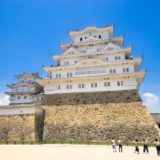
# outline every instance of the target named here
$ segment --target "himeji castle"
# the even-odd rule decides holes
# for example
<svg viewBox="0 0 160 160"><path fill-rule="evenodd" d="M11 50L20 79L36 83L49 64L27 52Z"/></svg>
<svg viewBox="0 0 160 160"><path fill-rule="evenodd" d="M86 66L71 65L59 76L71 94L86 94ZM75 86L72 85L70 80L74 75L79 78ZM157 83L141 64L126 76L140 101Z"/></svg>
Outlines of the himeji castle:
<svg viewBox="0 0 160 160"><path fill-rule="evenodd" d="M57 54L52 54L52 58L56 61L56 65L46 66L43 65L43 69L47 72L46 78L39 78L39 73L24 73L15 77L19 80L16 84L7 85L11 90L5 93L10 95L10 104L7 106L0 106L0 142L32 141L57 142L109 142L112 138L116 139L119 138L126 142L133 143L137 138L140 142L144 139L152 143L155 138L160 138L160 129L156 123L144 104L138 92L147 70L140 71L140 68L143 56L136 58L132 58L132 50L133 46L123 47L124 36L114 37L114 25L107 26L103 28L99 28L92 26L82 30L68 31L72 42L71 44L64 44L60 43L63 53L59 55ZM154 118L157 120L157 115L154 114Z"/></svg>
<svg viewBox="0 0 160 160"><path fill-rule="evenodd" d="M132 56L132 45L126 48L123 47L124 36L116 38L114 36L114 26L107 26L103 28L92 27L88 27L81 31L73 31L75 32L68 31L72 41L72 44L59 44L64 52L60 55L51 54L53 58L57 64L56 66L43 66L44 70L48 73L48 78L36 81L41 85L44 86L44 93L47 94L65 93L86 92L112 91L121 90L125 90L138 89L145 75L146 71L139 71L143 56L134 59Z"/></svg>

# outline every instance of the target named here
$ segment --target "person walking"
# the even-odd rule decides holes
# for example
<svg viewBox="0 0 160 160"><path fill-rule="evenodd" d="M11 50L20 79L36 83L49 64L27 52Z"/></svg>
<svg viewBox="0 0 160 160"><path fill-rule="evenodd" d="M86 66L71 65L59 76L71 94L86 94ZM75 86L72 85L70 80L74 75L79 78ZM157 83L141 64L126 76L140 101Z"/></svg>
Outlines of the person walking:
<svg viewBox="0 0 160 160"><path fill-rule="evenodd" d="M148 153L149 153L148 146L148 145L145 140L144 138L143 141L143 153L147 152Z"/></svg>
<svg viewBox="0 0 160 160"><path fill-rule="evenodd" d="M113 152L118 152L116 150L116 146L115 141L112 137L112 140L111 140Z"/></svg>
<svg viewBox="0 0 160 160"><path fill-rule="evenodd" d="M157 138L156 140L155 138L155 144L157 152L157 155L160 156L160 143Z"/></svg>
<svg viewBox="0 0 160 160"><path fill-rule="evenodd" d="M119 148L119 152L122 152L122 141L119 137L118 142Z"/></svg>
<svg viewBox="0 0 160 160"><path fill-rule="evenodd" d="M139 149L138 140L136 138L135 147L135 152L133 153L138 153L139 155Z"/></svg>

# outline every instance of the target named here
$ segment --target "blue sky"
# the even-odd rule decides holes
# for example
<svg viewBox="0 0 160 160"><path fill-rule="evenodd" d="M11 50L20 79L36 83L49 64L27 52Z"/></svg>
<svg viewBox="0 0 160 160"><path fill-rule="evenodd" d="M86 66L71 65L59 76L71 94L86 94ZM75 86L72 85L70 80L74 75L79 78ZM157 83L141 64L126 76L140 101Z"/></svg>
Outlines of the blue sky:
<svg viewBox="0 0 160 160"><path fill-rule="evenodd" d="M41 77L46 77L46 72L42 69L42 64L47 65L55 64L54 60L51 57L51 53L58 54L62 53L59 43L71 43L68 33L68 29L74 31L76 28L83 29L88 26L92 26L103 27L107 24L111 25L115 24L115 38L124 34L125 36L124 46L134 45L133 51L132 53L134 58L144 55L144 58L142 64L141 69L147 68L148 71L139 91L150 112L160 112L160 107L159 103L160 95L160 72L159 68L160 58L160 44L159 40L160 34L160 23L159 19L160 13L160 1L156 0L152 1L134 0L63 0L29 0L25 1L19 0L0 0L0 53L1 57L0 62L0 104L5 99L3 92L7 90L6 84L16 83L15 74L20 74L24 72L39 72Z"/></svg>

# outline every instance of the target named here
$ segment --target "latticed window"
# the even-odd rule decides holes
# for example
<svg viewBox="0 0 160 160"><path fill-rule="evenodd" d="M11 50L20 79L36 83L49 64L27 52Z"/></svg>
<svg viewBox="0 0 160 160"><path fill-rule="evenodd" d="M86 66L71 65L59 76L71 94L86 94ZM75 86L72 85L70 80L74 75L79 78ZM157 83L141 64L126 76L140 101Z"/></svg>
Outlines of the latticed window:
<svg viewBox="0 0 160 160"><path fill-rule="evenodd" d="M59 72L57 75L56 73L56 78L61 78L61 74Z"/></svg>
<svg viewBox="0 0 160 160"><path fill-rule="evenodd" d="M85 84L80 84L79 83L78 88L85 88Z"/></svg>
<svg viewBox="0 0 160 160"><path fill-rule="evenodd" d="M66 89L72 89L72 85L70 84L69 83L66 87Z"/></svg>
<svg viewBox="0 0 160 160"><path fill-rule="evenodd" d="M124 86L124 81L117 81L117 86Z"/></svg>
<svg viewBox="0 0 160 160"><path fill-rule="evenodd" d="M129 68L123 68L123 71L124 73L129 72Z"/></svg>
<svg viewBox="0 0 160 160"><path fill-rule="evenodd" d="M108 61L110 59L107 57L106 56L105 61Z"/></svg>
<svg viewBox="0 0 160 160"><path fill-rule="evenodd" d="M60 90L61 88L60 84L59 86L58 84L57 89Z"/></svg>
<svg viewBox="0 0 160 160"><path fill-rule="evenodd" d="M67 73L67 77L72 77L72 73Z"/></svg>
<svg viewBox="0 0 160 160"><path fill-rule="evenodd" d="M105 67L101 66L84 66L86 67L81 67L76 69L75 75L85 75L98 74L102 74L106 73L106 71Z"/></svg>
<svg viewBox="0 0 160 160"><path fill-rule="evenodd" d="M97 83L91 83L91 88L96 88L97 87Z"/></svg>
<svg viewBox="0 0 160 160"><path fill-rule="evenodd" d="M104 87L109 87L110 86L110 82L104 82Z"/></svg>
<svg viewBox="0 0 160 160"><path fill-rule="evenodd" d="M115 74L116 73L116 69L111 69L109 70L110 74Z"/></svg>
<svg viewBox="0 0 160 160"><path fill-rule="evenodd" d="M64 65L67 66L65 65L69 65L69 61L64 61Z"/></svg>

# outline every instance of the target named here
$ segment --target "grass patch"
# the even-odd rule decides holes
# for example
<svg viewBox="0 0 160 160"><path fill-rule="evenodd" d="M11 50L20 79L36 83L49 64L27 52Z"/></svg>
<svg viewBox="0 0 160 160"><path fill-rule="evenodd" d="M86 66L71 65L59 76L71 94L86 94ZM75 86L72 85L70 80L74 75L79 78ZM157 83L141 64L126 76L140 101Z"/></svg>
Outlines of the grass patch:
<svg viewBox="0 0 160 160"><path fill-rule="evenodd" d="M13 144L16 145L36 145L51 144L73 144L88 145L111 145L111 143L107 142L83 142L67 141L51 141L45 142L47 141L36 142L32 142L32 141L30 142L0 142L0 145L8 144L9 145ZM135 146L135 143L123 143L123 146ZM152 144L149 144L149 147L153 147L156 145ZM139 143L139 146L143 146L143 144L141 143Z"/></svg>

